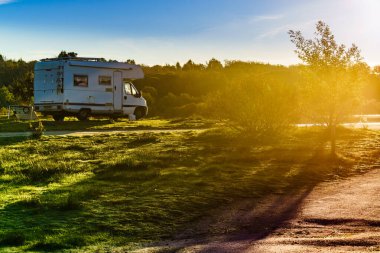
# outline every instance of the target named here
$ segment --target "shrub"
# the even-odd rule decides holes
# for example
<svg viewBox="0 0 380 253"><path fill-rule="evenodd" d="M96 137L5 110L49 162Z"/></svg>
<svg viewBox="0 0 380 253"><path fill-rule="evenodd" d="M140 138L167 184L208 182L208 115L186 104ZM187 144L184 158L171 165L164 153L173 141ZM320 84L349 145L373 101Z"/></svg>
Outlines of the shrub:
<svg viewBox="0 0 380 253"><path fill-rule="evenodd" d="M30 128L32 131L32 138L35 139L40 139L42 136L45 130L45 129L41 121L38 121L37 125L35 125L31 123L30 124Z"/></svg>
<svg viewBox="0 0 380 253"><path fill-rule="evenodd" d="M236 80L231 82L229 87L220 91L213 96L210 96L206 104L206 113L208 116L212 115L220 119L228 119L231 124L237 128L245 132L256 136L269 135L281 132L288 127L290 123L294 122L297 108L296 90L290 84L267 80L259 80L254 77L248 76L241 80Z"/></svg>

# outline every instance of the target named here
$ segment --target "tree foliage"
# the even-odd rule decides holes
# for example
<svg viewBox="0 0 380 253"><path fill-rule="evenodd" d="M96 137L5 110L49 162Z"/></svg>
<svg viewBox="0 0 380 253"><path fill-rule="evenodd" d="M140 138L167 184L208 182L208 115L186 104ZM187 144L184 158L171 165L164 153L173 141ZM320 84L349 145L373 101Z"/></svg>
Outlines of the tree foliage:
<svg viewBox="0 0 380 253"><path fill-rule="evenodd" d="M8 91L12 94L13 98L12 102L17 103L29 104L31 102L33 95L33 81L34 75L33 73L34 61L30 62L26 62L21 60L8 60L4 57L0 55L0 87L6 87Z"/></svg>
<svg viewBox="0 0 380 253"><path fill-rule="evenodd" d="M358 107L359 95L359 86L363 72L367 71L368 67L363 63L358 47L354 44L349 48L342 44L338 44L328 25L320 20L316 25L315 39L305 39L301 32L290 30L289 33L291 41L296 47L295 52L298 56L306 65L305 85L304 87L305 101L304 109L315 119L325 122L331 131L331 147L332 153L335 153L335 128L345 117L351 113Z"/></svg>
<svg viewBox="0 0 380 253"><path fill-rule="evenodd" d="M257 134L261 131L266 133L280 131L290 123L305 122L329 122L329 111L330 105L336 103L336 115L342 117L353 109L363 112L380 113L380 77L375 70L370 73L365 73L366 67L360 62L352 64L354 57L347 61L348 57L344 57L342 47L333 42L333 38L330 31L327 41L315 45L334 45L337 50L323 50L318 54L308 54L316 61L305 62L307 65L284 66L267 64L256 62L226 61L222 64L218 59L212 59L204 64L196 63L190 60L184 64L147 66L142 65L145 75L144 79L134 81L137 88L143 92L143 96L147 99L149 107L149 116L172 117L185 117L193 115L200 115L204 117L215 117L227 120L239 129ZM10 60L0 56L0 87L5 86L9 92L13 95L14 103L21 104L31 104L33 97L33 67L35 62L25 62L21 60ZM358 90L361 86L357 85L363 72L367 75L364 88L361 92L365 97L371 99L371 103L367 103L364 111L360 111L356 105ZM336 55L342 67L338 68L330 64L323 64L325 58L331 63ZM312 48L312 43L308 42L308 48ZM333 122L338 122L342 119L336 118ZM337 79L332 86L330 81ZM303 34L294 32L298 37ZM355 49L350 54L354 56ZM102 59L106 61L114 60Z"/></svg>
<svg viewBox="0 0 380 253"><path fill-rule="evenodd" d="M212 58L207 64L207 69L210 70L214 70L219 71L223 69L223 66L221 62L214 58Z"/></svg>
<svg viewBox="0 0 380 253"><path fill-rule="evenodd" d="M259 74L253 75L247 74L243 76L229 81L229 85L224 89L217 92L214 96L210 96L207 104L209 112L213 115L223 119L229 119L234 126L245 133L255 137L270 136L275 136L288 128L291 123L295 123L297 119L296 113L297 111L297 86L293 84L291 78L285 78L286 75L282 75L284 79L268 78Z"/></svg>
<svg viewBox="0 0 380 253"><path fill-rule="evenodd" d="M5 107L14 103L15 101L13 94L9 91L8 87L4 86L0 87L0 108Z"/></svg>
<svg viewBox="0 0 380 253"><path fill-rule="evenodd" d="M71 52L61 51L58 56L58 58L73 58L77 57L78 54L74 52Z"/></svg>

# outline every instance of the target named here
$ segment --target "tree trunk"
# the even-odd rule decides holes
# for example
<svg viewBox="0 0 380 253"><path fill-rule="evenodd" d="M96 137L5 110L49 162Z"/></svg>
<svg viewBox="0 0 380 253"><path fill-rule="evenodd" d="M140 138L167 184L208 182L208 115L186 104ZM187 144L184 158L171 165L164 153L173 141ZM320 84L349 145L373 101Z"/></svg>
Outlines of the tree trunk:
<svg viewBox="0 0 380 253"><path fill-rule="evenodd" d="M336 122L333 117L333 113L330 112L329 121L329 127L330 147L331 155L334 156L335 156L336 152Z"/></svg>
<svg viewBox="0 0 380 253"><path fill-rule="evenodd" d="M336 124L334 123L330 125L330 134L331 150L331 155L334 156L335 156L336 152Z"/></svg>

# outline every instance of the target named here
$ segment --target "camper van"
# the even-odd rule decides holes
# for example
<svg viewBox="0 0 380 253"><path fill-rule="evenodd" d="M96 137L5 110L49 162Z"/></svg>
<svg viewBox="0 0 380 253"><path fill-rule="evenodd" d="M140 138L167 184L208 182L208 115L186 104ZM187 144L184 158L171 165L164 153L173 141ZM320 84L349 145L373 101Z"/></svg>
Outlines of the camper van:
<svg viewBox="0 0 380 253"><path fill-rule="evenodd" d="M35 64L34 85L34 109L44 115L52 115L55 121L63 121L66 116L75 116L80 120L87 120L89 116L105 115L111 118L128 117L131 119L139 119L147 115L148 109L147 104L140 91L136 89L132 82L134 80L143 78L144 74L141 67L137 65L117 62L106 62L96 58L57 58L53 59L45 59L40 61Z"/></svg>

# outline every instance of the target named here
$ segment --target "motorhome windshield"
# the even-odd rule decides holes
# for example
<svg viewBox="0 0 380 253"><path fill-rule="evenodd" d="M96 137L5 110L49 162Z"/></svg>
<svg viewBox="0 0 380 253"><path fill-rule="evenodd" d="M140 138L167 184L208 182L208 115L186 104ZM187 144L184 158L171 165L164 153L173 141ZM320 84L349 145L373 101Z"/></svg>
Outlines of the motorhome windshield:
<svg viewBox="0 0 380 253"><path fill-rule="evenodd" d="M124 82L124 90L126 95L137 95L138 93L137 89L129 82Z"/></svg>

